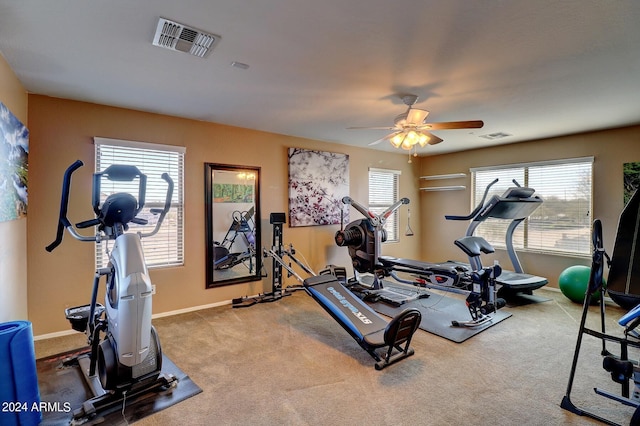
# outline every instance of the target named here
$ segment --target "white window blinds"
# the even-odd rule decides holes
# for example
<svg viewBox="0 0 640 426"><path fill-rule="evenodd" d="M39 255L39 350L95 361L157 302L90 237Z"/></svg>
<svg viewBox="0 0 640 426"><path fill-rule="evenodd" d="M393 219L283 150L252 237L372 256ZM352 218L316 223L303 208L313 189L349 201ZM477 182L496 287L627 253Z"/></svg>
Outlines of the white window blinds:
<svg viewBox="0 0 640 426"><path fill-rule="evenodd" d="M170 210L167 214L158 233L151 237L142 238L142 243L146 261L148 267L174 266L183 264L183 197L184 179L183 172L185 148L181 147L102 138L94 137L96 171L102 171L113 164L135 165L142 173L147 175L146 197L145 206L138 216L146 219L150 222L146 225L129 224L130 232L148 232L152 230L157 220L157 215L150 214L150 208L163 208L166 197L167 184L160 176L166 172L174 180L174 188ZM113 182L103 179L101 187L101 202L114 192L128 192L138 198L137 182ZM113 244L112 240L96 244L96 265L101 268L108 263L107 244Z"/></svg>
<svg viewBox="0 0 640 426"><path fill-rule="evenodd" d="M515 179L520 185L535 189L535 194L543 199L542 205L532 213L530 217L518 227L513 239L515 248L546 253L584 256L591 254L592 192L592 171L593 157L587 157L546 162L477 168L471 170L473 182L473 206L479 203L487 185L496 178L500 180L493 186L489 196L502 194L508 187L516 185L511 181ZM489 219L477 228L476 235L482 236L496 247L504 248L504 237L509 224L507 220Z"/></svg>
<svg viewBox="0 0 640 426"><path fill-rule="evenodd" d="M381 213L396 202L399 198L399 181L400 171L392 170L369 168L369 209L373 212L377 214ZM396 210L387 220L385 224L385 228L387 235L387 242L398 242L398 216Z"/></svg>

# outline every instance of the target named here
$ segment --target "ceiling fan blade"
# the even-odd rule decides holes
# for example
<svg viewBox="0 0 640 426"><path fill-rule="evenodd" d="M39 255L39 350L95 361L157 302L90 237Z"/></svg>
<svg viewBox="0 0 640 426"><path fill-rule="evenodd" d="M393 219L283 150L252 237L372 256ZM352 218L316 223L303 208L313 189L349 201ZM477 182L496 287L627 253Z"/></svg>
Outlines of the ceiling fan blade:
<svg viewBox="0 0 640 426"><path fill-rule="evenodd" d="M406 124L416 125L420 125L424 123L424 121L430 112L425 110L415 108L411 108L407 111Z"/></svg>
<svg viewBox="0 0 640 426"><path fill-rule="evenodd" d="M400 133L402 133L401 131L397 131L387 135L384 137L372 142L367 145L369 146L373 146L378 144L382 142L390 139L394 136Z"/></svg>
<svg viewBox="0 0 640 426"><path fill-rule="evenodd" d="M485 123L481 120L473 120L471 121L460 121L450 122L430 123L423 124L425 129L433 130L456 129L478 128L482 128Z"/></svg>
<svg viewBox="0 0 640 426"><path fill-rule="evenodd" d="M427 135L429 138L428 142L426 142L430 145L434 145L439 143L443 141L444 140L428 132L423 131L423 133Z"/></svg>
<svg viewBox="0 0 640 426"><path fill-rule="evenodd" d="M353 130L397 130L398 128L399 127L392 126L389 126L385 127L349 127L346 129Z"/></svg>

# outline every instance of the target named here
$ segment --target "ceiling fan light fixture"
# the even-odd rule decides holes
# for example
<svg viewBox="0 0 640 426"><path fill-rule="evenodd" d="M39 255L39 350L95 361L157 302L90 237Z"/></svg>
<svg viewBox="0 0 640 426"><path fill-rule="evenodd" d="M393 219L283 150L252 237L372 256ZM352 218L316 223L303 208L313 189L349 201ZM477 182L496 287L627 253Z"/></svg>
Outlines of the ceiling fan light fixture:
<svg viewBox="0 0 640 426"><path fill-rule="evenodd" d="M406 137L401 146L402 149L407 150L412 150L410 149L414 146L411 143Z"/></svg>
<svg viewBox="0 0 640 426"><path fill-rule="evenodd" d="M390 137L390 142L395 148L399 148L402 144L405 138L405 132L395 134L391 139Z"/></svg>
<svg viewBox="0 0 640 426"><path fill-rule="evenodd" d="M401 148L405 150L410 150L417 145L424 147L429 142L430 138L428 135L418 131L412 130L405 130L396 134L389 139L390 142L394 148Z"/></svg>
<svg viewBox="0 0 640 426"><path fill-rule="evenodd" d="M396 116L393 127L350 127L347 129L362 129L391 130L391 133L369 144L369 147L388 140L395 149L401 148L405 150L416 150L418 145L424 148L427 144L434 145L444 141L438 136L434 135L429 131L436 130L478 128L482 128L484 124L483 120L458 121L427 123L425 118L429 115L429 111L413 107L417 100L417 95L403 95L401 99L408 108L405 112Z"/></svg>

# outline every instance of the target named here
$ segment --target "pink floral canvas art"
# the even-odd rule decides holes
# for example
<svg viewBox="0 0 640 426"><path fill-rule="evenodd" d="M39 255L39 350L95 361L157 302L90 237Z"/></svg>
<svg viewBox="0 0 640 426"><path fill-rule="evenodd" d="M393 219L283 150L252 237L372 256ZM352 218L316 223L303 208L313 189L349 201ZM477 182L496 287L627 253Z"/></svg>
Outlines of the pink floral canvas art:
<svg viewBox="0 0 640 426"><path fill-rule="evenodd" d="M291 227L326 225L340 224L342 219L345 224L349 222L349 210L342 202L342 198L349 195L349 156L345 154L310 150L295 148L289 148L288 152L289 172L289 223Z"/></svg>

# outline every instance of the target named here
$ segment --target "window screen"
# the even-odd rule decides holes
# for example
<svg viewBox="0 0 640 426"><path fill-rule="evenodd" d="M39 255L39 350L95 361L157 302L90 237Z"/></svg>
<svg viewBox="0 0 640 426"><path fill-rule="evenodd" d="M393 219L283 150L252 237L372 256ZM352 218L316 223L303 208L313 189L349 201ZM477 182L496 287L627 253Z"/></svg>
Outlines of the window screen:
<svg viewBox="0 0 640 426"><path fill-rule="evenodd" d="M149 212L153 208L163 208L166 197L167 183L160 177L164 172L168 173L174 182L171 208L165 217L158 234L141 240L148 268L183 265L183 183L184 147L179 147L99 138L95 138L96 171L102 171L113 164L135 165L147 178L145 207L137 216L149 220L147 225L129 224L129 232L150 232L155 226L158 216ZM101 185L101 203L111 194L118 192L128 192L138 198L137 179L133 182L113 182L103 178ZM103 267L108 263L108 244L113 244L113 241L105 241L96 245L96 264L98 268Z"/></svg>
<svg viewBox="0 0 640 426"><path fill-rule="evenodd" d="M568 159L550 162L532 163L508 166L496 166L471 170L473 182L473 207L479 203L487 185L496 178L500 179L491 189L487 198L495 194L500 195L509 187L514 186L513 179L522 186L530 187L536 190L535 194L543 199L543 203L519 226L514 234L513 242L516 249L556 254L587 255L591 254L592 192L592 168L593 158ZM476 234L485 238L495 247L505 248L504 238L509 221L491 218L477 227Z"/></svg>
<svg viewBox="0 0 640 426"><path fill-rule="evenodd" d="M369 209L376 214L382 213L386 209L398 201L400 171L380 169L369 169ZM387 235L387 242L398 242L398 216L396 210L387 220L385 224L385 228Z"/></svg>

